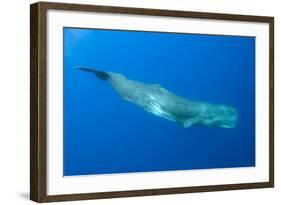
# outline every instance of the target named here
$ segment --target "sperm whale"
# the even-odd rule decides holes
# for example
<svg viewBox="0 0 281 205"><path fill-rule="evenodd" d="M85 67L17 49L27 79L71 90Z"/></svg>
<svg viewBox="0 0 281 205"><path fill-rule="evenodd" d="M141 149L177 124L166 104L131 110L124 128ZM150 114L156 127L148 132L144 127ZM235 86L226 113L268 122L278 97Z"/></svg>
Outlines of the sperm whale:
<svg viewBox="0 0 281 205"><path fill-rule="evenodd" d="M234 107L221 104L215 104L186 99L186 98L179 96L169 91L158 84L148 84L126 78L123 74L98 70L94 68L82 67L76 67L82 70L93 74L101 80L109 82L116 92L126 100L137 105L146 111L160 117L179 123L185 128L196 125L199 126L214 127L233 128L236 126L238 119L238 112Z"/></svg>

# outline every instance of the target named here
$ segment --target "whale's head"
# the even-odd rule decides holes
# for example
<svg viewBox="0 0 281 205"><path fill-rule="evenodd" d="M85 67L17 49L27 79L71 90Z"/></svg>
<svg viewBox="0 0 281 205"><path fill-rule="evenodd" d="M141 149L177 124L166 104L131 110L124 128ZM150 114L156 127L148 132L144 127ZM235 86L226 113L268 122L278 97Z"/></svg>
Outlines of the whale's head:
<svg viewBox="0 0 281 205"><path fill-rule="evenodd" d="M238 113L236 109L230 106L222 105L218 105L202 104L202 110L204 110L202 114L197 118L196 117L197 121L195 124L197 124L212 127L213 127L234 128L237 124L238 120Z"/></svg>
<svg viewBox="0 0 281 205"><path fill-rule="evenodd" d="M219 123L218 123L220 127L229 128L233 128L237 125L238 117L238 113L236 109L232 107L223 105L222 104L219 108L220 110L218 112Z"/></svg>

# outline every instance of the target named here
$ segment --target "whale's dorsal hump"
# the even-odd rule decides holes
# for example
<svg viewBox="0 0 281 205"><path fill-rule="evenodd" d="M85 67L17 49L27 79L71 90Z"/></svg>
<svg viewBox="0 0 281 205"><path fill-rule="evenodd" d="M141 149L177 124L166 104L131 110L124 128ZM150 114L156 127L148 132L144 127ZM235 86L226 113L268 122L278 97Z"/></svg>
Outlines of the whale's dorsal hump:
<svg viewBox="0 0 281 205"><path fill-rule="evenodd" d="M163 88L159 85L161 84L152 84L150 85L156 88Z"/></svg>
<svg viewBox="0 0 281 205"><path fill-rule="evenodd" d="M159 84L150 84L151 88L155 91L163 92L168 93L170 92Z"/></svg>
<svg viewBox="0 0 281 205"><path fill-rule="evenodd" d="M156 83L157 84L151 84L149 85L155 89L161 90L165 90L160 84Z"/></svg>

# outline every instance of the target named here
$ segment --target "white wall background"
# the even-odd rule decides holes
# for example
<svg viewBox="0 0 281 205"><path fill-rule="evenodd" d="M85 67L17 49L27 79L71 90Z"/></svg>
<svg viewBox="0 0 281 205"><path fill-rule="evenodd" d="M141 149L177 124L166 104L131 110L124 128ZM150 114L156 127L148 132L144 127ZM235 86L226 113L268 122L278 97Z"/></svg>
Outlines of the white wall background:
<svg viewBox="0 0 281 205"><path fill-rule="evenodd" d="M18 204L22 205L34 203L28 200L29 196L29 4L36 1L18 0L1 1L0 14L1 16L0 21L1 25L0 36L0 136L1 141L0 145L0 204ZM280 90L281 86L280 58L281 60L280 49L281 22L280 1L276 0L167 0L144 0L140 1L136 0L89 0L73 1L58 0L62 2L68 2L122 6L183 10L200 11L243 14L275 16L275 108L275 121L276 175L276 187L272 189L246 190L202 193L146 197L140 197L77 202L64 202L71 204L88 204L107 205L120 203L126 205L137 204L180 204L214 204L218 205L247 204L278 204L281 195L280 162L281 146L280 148L281 120L281 94Z"/></svg>

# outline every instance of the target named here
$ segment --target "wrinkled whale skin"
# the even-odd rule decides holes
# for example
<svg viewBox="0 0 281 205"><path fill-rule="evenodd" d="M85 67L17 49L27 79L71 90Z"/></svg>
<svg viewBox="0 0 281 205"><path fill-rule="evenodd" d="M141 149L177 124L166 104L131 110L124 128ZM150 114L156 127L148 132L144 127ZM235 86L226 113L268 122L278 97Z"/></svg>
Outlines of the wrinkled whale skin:
<svg viewBox="0 0 281 205"><path fill-rule="evenodd" d="M126 100L139 106L148 112L158 116L181 124L185 127L189 127L195 125L213 127L235 128L238 118L238 113L235 108L221 104L213 104L191 100L178 96L162 87L158 84L148 84L128 79L123 75L118 73L101 71L91 68L78 67L82 70L93 73L100 79L104 81L108 81L117 92L121 96Z"/></svg>

